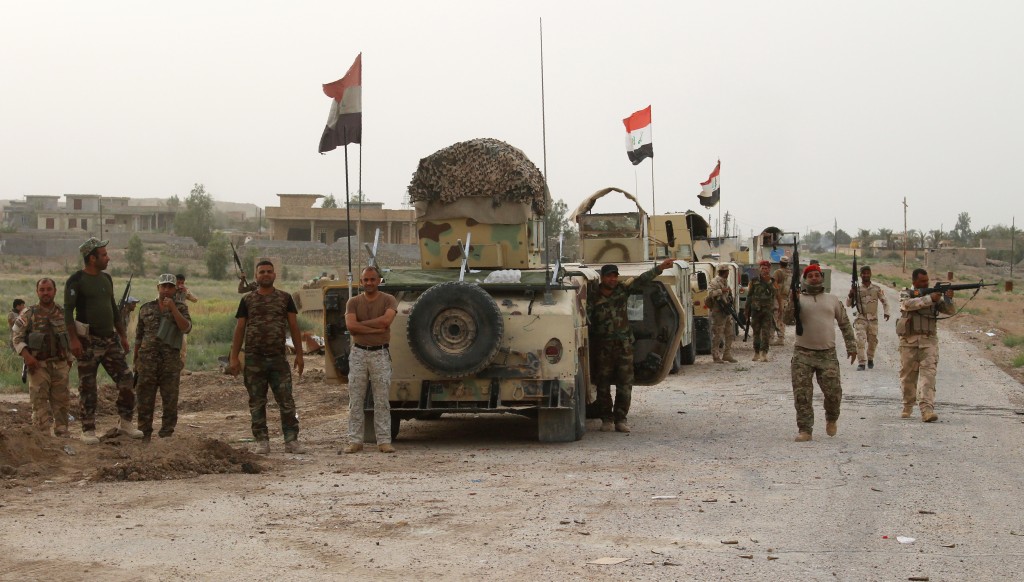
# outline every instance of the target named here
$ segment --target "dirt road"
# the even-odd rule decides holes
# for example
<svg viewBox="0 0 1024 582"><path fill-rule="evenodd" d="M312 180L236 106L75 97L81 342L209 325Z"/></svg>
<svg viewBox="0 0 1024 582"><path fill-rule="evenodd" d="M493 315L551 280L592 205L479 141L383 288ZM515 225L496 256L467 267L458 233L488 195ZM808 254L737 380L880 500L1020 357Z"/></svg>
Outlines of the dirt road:
<svg viewBox="0 0 1024 582"><path fill-rule="evenodd" d="M184 378L181 429L172 441L143 445L114 438L96 447L24 435L17 413L6 412L1 447L6 476L0 494L0 579L92 580L245 579L539 579L647 580L712 579L906 580L917 575L934 580L999 580L1019 578L1024 565L1024 517L1019 492L1024 488L1022 386L978 354L979 347L959 333L942 334L936 424L901 419L893 326L885 324L874 371L843 367L843 409L837 437L824 436L820 393L816 398L817 430L811 443L793 443L796 430L788 370L792 328L785 348L773 348L769 364L751 362L750 345L737 342L739 365L713 365L707 357L657 387L635 389L630 435L590 431L580 443L547 446L535 442L535 424L526 418L456 417L403 423L396 454L337 455L346 415L344 391L312 372L296 389L303 439L312 446L310 455L286 455L278 436L269 459L231 450L249 435L243 388L235 380L203 373ZM604 557L626 559L612 566L587 563ZM15 445L30 453L28 461L13 461ZM67 443L77 454L69 457L60 448ZM3 411L26 406L3 402ZM113 424L108 412L99 427Z"/></svg>

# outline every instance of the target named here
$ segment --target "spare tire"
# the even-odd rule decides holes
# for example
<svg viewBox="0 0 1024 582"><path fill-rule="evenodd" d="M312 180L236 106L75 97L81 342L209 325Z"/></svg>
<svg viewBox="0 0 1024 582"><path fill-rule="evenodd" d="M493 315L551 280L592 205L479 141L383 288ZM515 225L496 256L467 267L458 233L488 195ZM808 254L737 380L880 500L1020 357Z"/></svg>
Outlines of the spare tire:
<svg viewBox="0 0 1024 582"><path fill-rule="evenodd" d="M457 281L436 284L422 293L412 308L408 321L407 334L411 350L417 359L431 371L444 376L466 376L478 373L489 365L500 347L503 334L503 317L493 298L478 285Z"/></svg>

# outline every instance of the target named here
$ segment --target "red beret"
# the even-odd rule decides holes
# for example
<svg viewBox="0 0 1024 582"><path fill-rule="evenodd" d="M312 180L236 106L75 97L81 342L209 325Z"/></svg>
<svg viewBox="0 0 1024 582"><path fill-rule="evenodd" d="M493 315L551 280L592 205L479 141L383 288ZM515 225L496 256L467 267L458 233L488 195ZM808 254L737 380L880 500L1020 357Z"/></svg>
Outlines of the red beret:
<svg viewBox="0 0 1024 582"><path fill-rule="evenodd" d="M822 268L817 264L809 264L803 271L803 277L806 278L809 272L815 271L820 273Z"/></svg>
<svg viewBox="0 0 1024 582"><path fill-rule="evenodd" d="M771 266L771 262L767 260L760 260L758 264L760 268L760 266Z"/></svg>

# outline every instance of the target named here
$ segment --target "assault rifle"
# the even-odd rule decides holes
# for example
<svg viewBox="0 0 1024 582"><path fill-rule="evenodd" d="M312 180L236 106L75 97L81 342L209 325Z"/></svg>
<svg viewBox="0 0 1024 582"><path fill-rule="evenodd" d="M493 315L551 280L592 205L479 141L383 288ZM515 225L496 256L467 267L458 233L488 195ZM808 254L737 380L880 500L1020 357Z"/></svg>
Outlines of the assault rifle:
<svg viewBox="0 0 1024 582"><path fill-rule="evenodd" d="M132 273L127 283L121 299L118 305L118 317L122 313L125 306L129 297L132 284L132 281L134 274ZM129 322L125 321L124 324L126 329Z"/></svg>
<svg viewBox="0 0 1024 582"><path fill-rule="evenodd" d="M229 242L231 246L233 257L237 272L237 275L244 285L248 286L246 279L242 274L244 271L239 257L233 243Z"/></svg>
<svg viewBox="0 0 1024 582"><path fill-rule="evenodd" d="M793 314L795 322L795 332L797 336L802 336L803 332L803 326L800 314L801 309L799 297L800 295L800 282L801 274L798 249L799 243L794 234L794 248L793 257L794 269L790 287L791 294L791 298L793 305Z"/></svg>
<svg viewBox="0 0 1024 582"><path fill-rule="evenodd" d="M986 283L980 281L976 283L954 284L946 282L942 282L936 283L934 287L918 289L908 289L910 297L915 298L921 297L935 293L944 293L948 291L968 290L972 289L980 291L981 287L991 286L995 286L995 283Z"/></svg>
<svg viewBox="0 0 1024 582"><path fill-rule="evenodd" d="M860 301L858 285L858 274L856 250L853 250L853 259L851 293L855 314L861 314L862 312Z"/></svg>
<svg viewBox="0 0 1024 582"><path fill-rule="evenodd" d="M735 320L738 326L744 327L743 323L740 319L731 302L721 302L722 309ZM748 336L749 332L749 318L748 322L745 328L745 332L743 340L744 342L747 341Z"/></svg>

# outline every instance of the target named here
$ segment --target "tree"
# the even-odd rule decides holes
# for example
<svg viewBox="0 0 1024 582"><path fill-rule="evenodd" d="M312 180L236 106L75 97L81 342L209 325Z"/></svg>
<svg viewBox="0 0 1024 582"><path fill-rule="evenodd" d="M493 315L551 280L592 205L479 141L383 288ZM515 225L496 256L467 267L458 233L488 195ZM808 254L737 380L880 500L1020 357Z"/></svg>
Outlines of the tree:
<svg viewBox="0 0 1024 582"><path fill-rule="evenodd" d="M208 245L213 234L214 216L214 202L212 196L205 191L205 187L201 184L196 183L185 201L185 210L177 214L175 221L175 230L178 235L192 237L198 245L204 247Z"/></svg>
<svg viewBox="0 0 1024 582"><path fill-rule="evenodd" d="M126 261L132 273L136 275L145 275L145 267L144 246L138 234L133 234L129 241L125 256Z"/></svg>
<svg viewBox="0 0 1024 582"><path fill-rule="evenodd" d="M859 241L861 248L868 246L872 240L871 229L858 229L857 240Z"/></svg>
<svg viewBox="0 0 1024 582"><path fill-rule="evenodd" d="M842 229L839 229L835 232L834 241L836 245L849 245L852 241L852 237Z"/></svg>
<svg viewBox="0 0 1024 582"><path fill-rule="evenodd" d="M321 208L331 208L335 209L339 207L335 198L332 194L324 198L322 203Z"/></svg>
<svg viewBox="0 0 1024 582"><path fill-rule="evenodd" d="M229 263L233 260L230 251L229 242L227 236L223 233L219 231L212 234L207 246L204 259L207 267L208 276L213 279L218 280L223 279L226 273Z"/></svg>
<svg viewBox="0 0 1024 582"><path fill-rule="evenodd" d="M813 229L805 235L801 240L801 243L805 245L810 249L816 251L820 250L821 248L822 233Z"/></svg>
<svg viewBox="0 0 1024 582"><path fill-rule="evenodd" d="M969 243L972 236L971 226L971 218L967 212L961 212L958 216L956 224L953 230L957 239L961 244L965 244Z"/></svg>
<svg viewBox="0 0 1024 582"><path fill-rule="evenodd" d="M553 201L545 215L544 220L546 236L546 247L553 255L558 253L558 246L559 234L563 238L562 255L573 258L577 255L579 238L576 226L570 222L568 215L568 205L561 199Z"/></svg>
<svg viewBox="0 0 1024 582"><path fill-rule="evenodd" d="M892 245L891 243L893 231L891 229L883 228L878 228L878 234L880 238L886 241L886 249L891 249Z"/></svg>
<svg viewBox="0 0 1024 582"><path fill-rule="evenodd" d="M176 212L180 207L180 200L177 195L173 195L168 198L166 202L168 209Z"/></svg>

